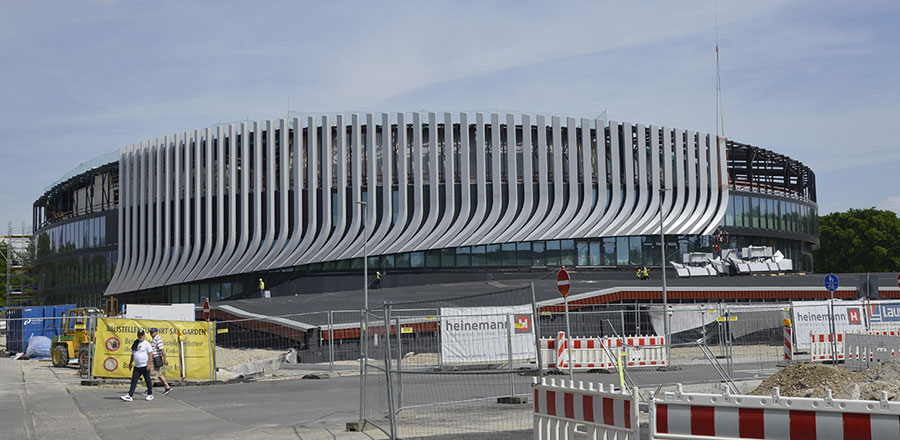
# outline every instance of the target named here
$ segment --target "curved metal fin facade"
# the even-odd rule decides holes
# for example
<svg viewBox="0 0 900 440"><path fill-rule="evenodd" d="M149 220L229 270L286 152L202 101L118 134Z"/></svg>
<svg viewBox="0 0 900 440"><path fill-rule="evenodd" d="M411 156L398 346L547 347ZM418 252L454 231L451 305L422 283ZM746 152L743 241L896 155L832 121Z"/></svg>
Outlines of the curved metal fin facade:
<svg viewBox="0 0 900 440"><path fill-rule="evenodd" d="M495 243L658 234L661 209L667 234L707 234L722 220L728 198L725 144L708 134L663 127L554 116L468 113L383 113L379 114L317 115L304 118L233 124L165 136L120 149L119 262L106 294L115 294L230 275L362 256L362 242L367 239L370 256Z"/></svg>

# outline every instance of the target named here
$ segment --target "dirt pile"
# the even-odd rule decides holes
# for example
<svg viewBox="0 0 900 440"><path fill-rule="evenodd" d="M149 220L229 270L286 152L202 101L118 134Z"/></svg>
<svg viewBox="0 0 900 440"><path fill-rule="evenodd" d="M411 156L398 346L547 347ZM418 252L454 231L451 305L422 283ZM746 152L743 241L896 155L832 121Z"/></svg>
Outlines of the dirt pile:
<svg viewBox="0 0 900 440"><path fill-rule="evenodd" d="M825 389L832 389L834 398L874 400L880 400L881 391L887 391L889 400L900 401L900 359L893 359L873 369L855 372L842 367L807 363L793 364L767 379L748 394L755 395L769 395L774 387L779 387L781 396L794 397L825 397Z"/></svg>

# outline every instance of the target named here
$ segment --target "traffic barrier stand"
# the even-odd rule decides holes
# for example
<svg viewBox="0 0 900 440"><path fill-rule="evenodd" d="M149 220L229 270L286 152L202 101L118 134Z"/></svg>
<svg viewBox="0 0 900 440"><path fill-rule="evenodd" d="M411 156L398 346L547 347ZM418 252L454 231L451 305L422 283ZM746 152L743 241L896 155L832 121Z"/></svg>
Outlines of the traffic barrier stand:
<svg viewBox="0 0 900 440"><path fill-rule="evenodd" d="M810 333L811 339L810 353L811 359L813 362L832 360L833 356L832 335L829 333ZM837 354L837 361L845 360L844 343L844 333L837 333L837 342L834 349Z"/></svg>
<svg viewBox="0 0 900 440"><path fill-rule="evenodd" d="M571 337L573 370L592 370L596 369L615 370L618 356L623 351L627 352L627 359L626 366L634 368L667 366L667 361L664 348L665 337L649 335L647 336L629 336L624 338L606 337ZM542 362L547 369L553 366L562 371L568 369L568 342L564 332L559 332L556 341L545 339L541 339L541 346Z"/></svg>
<svg viewBox="0 0 900 440"><path fill-rule="evenodd" d="M667 365L667 361L664 348L665 344L665 338L656 336L633 336L635 337L617 338L609 338L616 341L615 344L625 350L627 354L627 367L657 367ZM624 345L622 344L624 339Z"/></svg>
<svg viewBox="0 0 900 440"><path fill-rule="evenodd" d="M784 360L788 362L793 361L793 349L792 328L788 326L783 327L784 351Z"/></svg>
<svg viewBox="0 0 900 440"><path fill-rule="evenodd" d="M542 364L542 368L546 369L555 367L557 361L556 340L551 338L540 338L540 349Z"/></svg>
<svg viewBox="0 0 900 440"><path fill-rule="evenodd" d="M761 439L860 440L900 440L900 403L887 401L887 392L882 392L880 401L834 399L831 390L826 390L825 398L797 398L780 396L778 388L773 389L771 396L732 395L727 392L719 394L684 393L679 383L675 392L668 392L652 401L650 407L650 440L733 439Z"/></svg>
<svg viewBox="0 0 900 440"><path fill-rule="evenodd" d="M630 391L623 388L617 389L611 385L577 382L569 380L560 380L558 384L555 378L542 378L539 383L536 377L533 384L534 392L534 440L545 440L572 439L579 438L602 439L639 440L638 407L638 389L634 388Z"/></svg>

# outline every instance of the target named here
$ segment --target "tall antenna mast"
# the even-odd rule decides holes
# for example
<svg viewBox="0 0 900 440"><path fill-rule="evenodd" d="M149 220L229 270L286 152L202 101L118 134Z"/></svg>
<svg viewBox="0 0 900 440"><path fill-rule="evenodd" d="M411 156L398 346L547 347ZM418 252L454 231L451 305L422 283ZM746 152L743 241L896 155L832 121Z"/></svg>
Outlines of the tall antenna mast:
<svg viewBox="0 0 900 440"><path fill-rule="evenodd" d="M724 119L724 108L722 100L722 93L720 69L718 34L718 1L715 4L715 39L716 45L715 47L716 53L716 130L717 138L725 136Z"/></svg>

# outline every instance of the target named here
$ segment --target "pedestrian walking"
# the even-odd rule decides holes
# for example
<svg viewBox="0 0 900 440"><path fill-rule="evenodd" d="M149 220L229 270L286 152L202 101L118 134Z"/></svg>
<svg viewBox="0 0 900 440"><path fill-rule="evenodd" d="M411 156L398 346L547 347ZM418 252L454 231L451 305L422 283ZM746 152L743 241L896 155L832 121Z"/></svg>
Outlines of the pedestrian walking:
<svg viewBox="0 0 900 440"><path fill-rule="evenodd" d="M152 383L148 369L148 367L152 353L152 349L150 343L145 340L145 333L143 329L137 331L137 338L133 344L131 357L127 366L132 371L132 375L130 387L128 394L121 396L122 400L130 402L133 401L133 397L139 378L144 377L147 387L147 395L145 399L149 401L154 399L152 391Z"/></svg>
<svg viewBox="0 0 900 440"><path fill-rule="evenodd" d="M260 278L259 281L259 290L260 298L262 298L264 297L265 285L262 278Z"/></svg>
<svg viewBox="0 0 900 440"><path fill-rule="evenodd" d="M150 344L152 349L151 380L158 378L165 387L164 394L167 395L172 389L162 371L163 366L168 364L167 356L165 350L164 343L158 332L158 328L153 327L149 329L151 338Z"/></svg>

